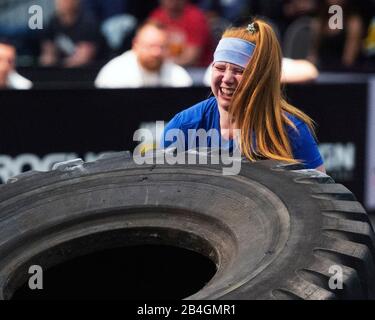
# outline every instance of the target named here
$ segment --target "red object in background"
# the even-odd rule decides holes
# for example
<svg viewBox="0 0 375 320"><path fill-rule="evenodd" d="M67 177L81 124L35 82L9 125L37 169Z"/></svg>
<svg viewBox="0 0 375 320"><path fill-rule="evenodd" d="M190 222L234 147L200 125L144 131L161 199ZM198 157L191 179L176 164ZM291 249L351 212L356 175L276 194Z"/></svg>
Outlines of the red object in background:
<svg viewBox="0 0 375 320"><path fill-rule="evenodd" d="M171 46L170 48L172 56L179 56L186 46L187 45L202 47L202 54L196 66L208 66L212 61L213 50L212 45L212 38L210 32L209 25L204 14L200 9L193 5L187 4L183 10L182 15L176 19L169 16L167 12L162 8L158 8L153 11L150 16L151 19L158 21L166 26L170 33L171 37Z"/></svg>

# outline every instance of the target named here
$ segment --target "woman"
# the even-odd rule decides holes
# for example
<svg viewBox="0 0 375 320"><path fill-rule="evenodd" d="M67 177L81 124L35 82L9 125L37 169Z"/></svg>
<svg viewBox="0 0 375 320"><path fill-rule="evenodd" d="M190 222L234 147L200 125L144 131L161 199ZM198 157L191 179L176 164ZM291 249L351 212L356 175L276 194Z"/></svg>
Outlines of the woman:
<svg viewBox="0 0 375 320"><path fill-rule="evenodd" d="M324 172L323 162L314 139L313 122L307 115L289 104L282 98L280 81L282 56L280 46L273 30L268 24L261 20L256 20L246 28L231 28L225 32L215 51L214 58L211 86L213 97L177 114L166 126L162 139L162 147L167 147L174 141L170 141L167 134L170 129L180 129L184 135L186 150L188 146L189 129L218 130L222 138L228 140L229 147L233 147L234 129L240 129L238 141L241 152L251 161L262 159L272 159L294 163L301 162L308 168L317 169ZM207 147L215 147L208 138Z"/></svg>

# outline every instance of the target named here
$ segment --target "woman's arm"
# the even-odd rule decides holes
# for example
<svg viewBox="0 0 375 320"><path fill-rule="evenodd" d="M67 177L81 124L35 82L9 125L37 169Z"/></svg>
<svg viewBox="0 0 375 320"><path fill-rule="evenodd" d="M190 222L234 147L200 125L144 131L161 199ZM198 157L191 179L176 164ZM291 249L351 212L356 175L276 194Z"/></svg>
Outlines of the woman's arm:
<svg viewBox="0 0 375 320"><path fill-rule="evenodd" d="M54 65L58 62L57 59L57 51L56 47L52 41L48 40L42 43L41 55L39 61L42 66L49 66Z"/></svg>
<svg viewBox="0 0 375 320"><path fill-rule="evenodd" d="M309 61L314 65L317 65L319 61L318 52L319 51L321 32L322 32L320 22L318 19L313 19L311 23L311 32L312 34L311 45L309 49L309 53L307 59Z"/></svg>
<svg viewBox="0 0 375 320"><path fill-rule="evenodd" d="M316 67L310 62L306 60L296 60L287 58L283 58L282 68L281 83L300 83L312 81L318 77L319 73Z"/></svg>
<svg viewBox="0 0 375 320"><path fill-rule="evenodd" d="M352 66L356 61L361 49L361 44L363 32L363 27L364 29L363 23L361 17L356 15L349 18L347 25L347 35L343 54L342 59L342 63L347 67Z"/></svg>

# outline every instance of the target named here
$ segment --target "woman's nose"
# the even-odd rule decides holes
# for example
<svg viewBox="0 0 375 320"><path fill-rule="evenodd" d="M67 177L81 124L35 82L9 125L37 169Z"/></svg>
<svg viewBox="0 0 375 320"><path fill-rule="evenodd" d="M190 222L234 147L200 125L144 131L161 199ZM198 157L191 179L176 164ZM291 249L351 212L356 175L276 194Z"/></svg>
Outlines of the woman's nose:
<svg viewBox="0 0 375 320"><path fill-rule="evenodd" d="M224 73L222 81L228 83L233 83L234 81L234 76L233 72L229 69L226 69Z"/></svg>

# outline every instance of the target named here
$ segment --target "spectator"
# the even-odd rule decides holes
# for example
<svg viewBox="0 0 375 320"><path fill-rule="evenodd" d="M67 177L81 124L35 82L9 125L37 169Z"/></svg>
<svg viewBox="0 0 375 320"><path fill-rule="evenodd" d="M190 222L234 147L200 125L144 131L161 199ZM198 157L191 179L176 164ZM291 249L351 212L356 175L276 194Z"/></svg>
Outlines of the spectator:
<svg viewBox="0 0 375 320"><path fill-rule="evenodd" d="M0 41L0 89L29 89L32 87L32 83L26 79L16 72L15 68L16 56L16 49L10 42Z"/></svg>
<svg viewBox="0 0 375 320"><path fill-rule="evenodd" d="M104 0L106 1L100 0L82 0L82 6L84 11L88 10L100 23L113 16L123 14L127 12L127 0Z"/></svg>
<svg viewBox="0 0 375 320"><path fill-rule="evenodd" d="M133 15L129 13L131 6L130 0L82 0L82 5L83 11L88 12L95 18L99 25L101 33L106 42L108 51L106 56L112 58L131 48L131 41L134 35L137 25L137 20Z"/></svg>
<svg viewBox="0 0 375 320"><path fill-rule="evenodd" d="M319 68L332 70L353 67L358 63L360 58L363 38L365 33L363 20L351 0L324 0L320 8L320 14L313 24L313 29L315 36L312 51L310 56L310 60L318 64ZM344 24L343 29L331 29L329 23L331 16L329 13L329 7L332 5L340 5L343 10L343 18Z"/></svg>
<svg viewBox="0 0 375 320"><path fill-rule="evenodd" d="M36 31L29 28L29 24L31 15L28 12L32 5L40 6L43 10L43 23L50 19L55 9L55 5L53 1L49 0L16 1L14 0L0 0L0 39L11 39L12 45L16 46L17 56L17 64L24 66L31 65L36 62L39 55L39 32ZM33 22L37 22L34 19Z"/></svg>
<svg viewBox="0 0 375 320"><path fill-rule="evenodd" d="M41 65L46 66L58 65L66 67L80 67L92 63L97 56L102 39L101 40L99 29L93 17L81 10L81 0L55 0L56 6L56 13L46 30L42 44L42 51L40 59Z"/></svg>
<svg viewBox="0 0 375 320"><path fill-rule="evenodd" d="M300 17L305 16L310 16L315 14L316 13L317 5L317 1L315 0L286 0L283 4L283 11L284 17L289 23L295 20Z"/></svg>
<svg viewBox="0 0 375 320"><path fill-rule="evenodd" d="M248 18L249 14L250 7L255 0L199 0L195 2L202 10L206 11L210 11L217 10L219 7L221 12L221 17L227 21L236 25L241 24Z"/></svg>
<svg viewBox="0 0 375 320"><path fill-rule="evenodd" d="M266 18L272 25L280 41L285 40L285 36L288 36L289 27L293 25L294 22L300 20L301 18L312 17L316 15L317 9L317 0L258 0L254 2L253 9L256 14Z"/></svg>
<svg viewBox="0 0 375 320"><path fill-rule="evenodd" d="M128 4L128 12L135 17L140 24L141 24L145 23L148 19L148 18L152 11L153 11L158 7L159 3L160 0L149 0L145 1L133 0L127 0Z"/></svg>
<svg viewBox="0 0 375 320"><path fill-rule="evenodd" d="M231 24L231 23L228 19L224 18L223 12L225 11L222 6L221 1L205 0L200 0L197 4L204 12L206 16L210 28L210 32L212 39L213 46L216 46L220 40L223 33Z"/></svg>
<svg viewBox="0 0 375 320"><path fill-rule="evenodd" d="M168 35L167 30L162 26L156 23L149 22L139 28L133 41L132 49L112 60L106 65L102 69L99 73L95 82L96 87L101 88L129 88L157 86L184 87L192 85L192 80L188 74L182 67L177 65L170 61L167 61Z"/></svg>
<svg viewBox="0 0 375 320"><path fill-rule="evenodd" d="M235 24L242 24L249 15L249 11L251 4L252 0L220 0L223 9L222 12L223 17L228 20Z"/></svg>
<svg viewBox="0 0 375 320"><path fill-rule="evenodd" d="M207 20L204 14L198 7L188 3L188 0L161 0L161 4L159 8L155 9L150 16L152 20L160 22L167 26L170 36L170 54L176 64L186 66L208 66L212 57L212 40Z"/></svg>

